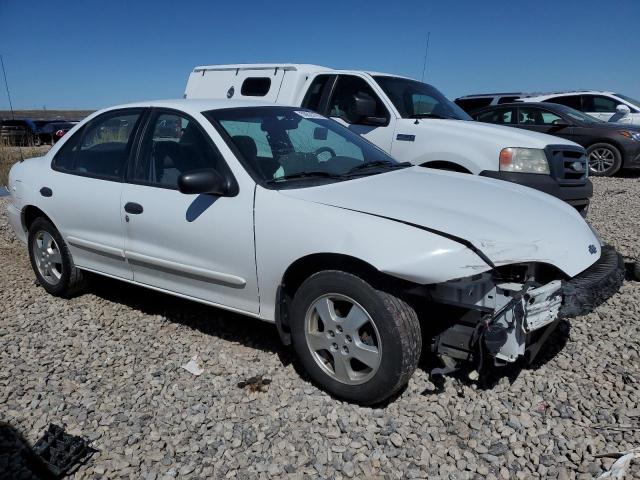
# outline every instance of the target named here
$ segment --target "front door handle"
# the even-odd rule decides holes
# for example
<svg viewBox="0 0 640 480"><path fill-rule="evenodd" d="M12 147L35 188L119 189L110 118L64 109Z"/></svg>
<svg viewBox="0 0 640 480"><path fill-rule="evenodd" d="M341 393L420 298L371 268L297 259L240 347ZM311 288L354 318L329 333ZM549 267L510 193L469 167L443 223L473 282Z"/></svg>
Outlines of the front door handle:
<svg viewBox="0 0 640 480"><path fill-rule="evenodd" d="M134 202L129 202L125 204L124 208L125 212L132 214L139 214L143 213L143 209L142 205L139 204Z"/></svg>

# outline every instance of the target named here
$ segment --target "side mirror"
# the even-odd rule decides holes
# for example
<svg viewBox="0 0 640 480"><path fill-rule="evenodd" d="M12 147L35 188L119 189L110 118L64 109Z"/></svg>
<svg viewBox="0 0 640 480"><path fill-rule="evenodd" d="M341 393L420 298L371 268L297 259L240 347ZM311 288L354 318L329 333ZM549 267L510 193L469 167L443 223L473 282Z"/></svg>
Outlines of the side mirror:
<svg viewBox="0 0 640 480"><path fill-rule="evenodd" d="M556 119L558 120L554 120L552 123L553 126L559 128L564 128L570 126L570 125L566 120L562 119Z"/></svg>
<svg viewBox="0 0 640 480"><path fill-rule="evenodd" d="M227 194L229 190L229 186L227 180L216 171L212 169L200 169L186 172L181 174L178 178L178 187L180 192L184 194L211 194L219 196L223 196Z"/></svg>
<svg viewBox="0 0 640 480"><path fill-rule="evenodd" d="M623 104L619 104L616 108L616 111L621 114L626 115L630 113L631 113L631 111L629 107L627 105Z"/></svg>
<svg viewBox="0 0 640 480"><path fill-rule="evenodd" d="M349 119L350 123L355 123L359 124L377 126L384 125L387 123L387 119L383 117L376 117L376 100L366 93L357 93L352 98L352 102L349 114Z"/></svg>

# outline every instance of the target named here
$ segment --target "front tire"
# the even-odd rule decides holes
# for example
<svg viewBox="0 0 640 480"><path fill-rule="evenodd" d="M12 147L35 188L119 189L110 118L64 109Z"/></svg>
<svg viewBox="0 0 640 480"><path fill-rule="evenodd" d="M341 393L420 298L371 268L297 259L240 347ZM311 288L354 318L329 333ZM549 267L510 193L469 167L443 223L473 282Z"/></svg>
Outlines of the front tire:
<svg viewBox="0 0 640 480"><path fill-rule="evenodd" d="M413 308L397 296L374 288L364 280L354 275L339 271L323 271L308 278L297 291L291 305L290 318L293 346L302 364L314 382L329 393L345 400L365 405L378 403L390 397L406 385L417 366L421 351L422 339L418 318Z"/></svg>
<svg viewBox="0 0 640 480"><path fill-rule="evenodd" d="M55 296L68 297L80 291L85 284L83 272L74 265L68 248L61 235L51 222L41 217L35 220L29 228L28 241L28 248L31 265L41 286L50 294Z"/></svg>
<svg viewBox="0 0 640 480"><path fill-rule="evenodd" d="M612 176L618 172L622 165L622 157L620 151L612 145L605 143L598 143L593 145L592 145L587 149L587 153L590 175L597 176Z"/></svg>

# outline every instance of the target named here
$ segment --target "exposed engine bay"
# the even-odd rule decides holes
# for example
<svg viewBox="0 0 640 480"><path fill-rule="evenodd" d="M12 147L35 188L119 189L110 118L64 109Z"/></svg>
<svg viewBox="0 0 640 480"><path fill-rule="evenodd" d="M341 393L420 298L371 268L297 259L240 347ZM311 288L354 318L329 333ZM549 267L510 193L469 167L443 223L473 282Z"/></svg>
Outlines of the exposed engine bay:
<svg viewBox="0 0 640 480"><path fill-rule="evenodd" d="M480 370L488 357L497 366L513 362L526 355L531 362L557 323L562 302L562 281L558 279L542 282L535 281L535 266L523 266L517 274L501 275L490 272L431 286L429 292L432 301L453 308L449 310L457 320L448 322L435 336L432 349L446 367L431 373L447 373L457 369L464 363L476 361Z"/></svg>

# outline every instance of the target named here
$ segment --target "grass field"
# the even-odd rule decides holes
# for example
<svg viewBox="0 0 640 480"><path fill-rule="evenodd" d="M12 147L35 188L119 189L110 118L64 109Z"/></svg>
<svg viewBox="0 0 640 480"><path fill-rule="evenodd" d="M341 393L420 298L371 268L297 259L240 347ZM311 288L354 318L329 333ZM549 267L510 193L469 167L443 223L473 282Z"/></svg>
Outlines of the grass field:
<svg viewBox="0 0 640 480"><path fill-rule="evenodd" d="M37 147L12 147L0 146L0 186L4 186L7 185L9 171L12 165L23 158L26 159L43 155L50 148L49 146Z"/></svg>

